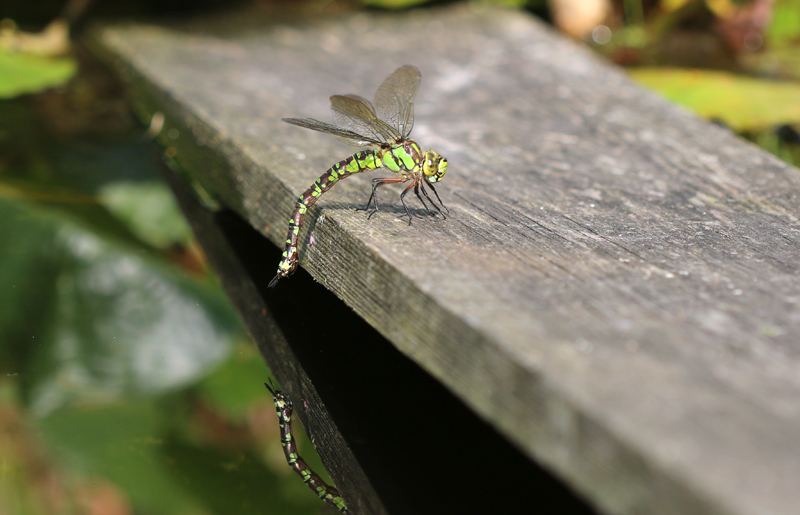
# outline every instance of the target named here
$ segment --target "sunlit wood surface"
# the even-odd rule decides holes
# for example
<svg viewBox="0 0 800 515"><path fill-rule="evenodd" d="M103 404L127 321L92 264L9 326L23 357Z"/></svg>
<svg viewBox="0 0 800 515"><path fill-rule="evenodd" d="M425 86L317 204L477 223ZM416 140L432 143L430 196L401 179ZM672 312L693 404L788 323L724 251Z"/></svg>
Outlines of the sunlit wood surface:
<svg viewBox="0 0 800 515"><path fill-rule="evenodd" d="M277 246L282 244L296 197L330 166L354 152L331 137L281 123L280 117L313 117L329 122L328 95L353 92L369 98L383 79L401 64L414 64L423 71L412 138L449 158L449 171L437 189L451 213L446 219L428 216L411 196L415 217L410 227L394 188L380 191L382 211L368 219L362 210L375 174L341 181L311 209L304 228L301 265L401 351L428 372L526 454L561 477L602 512L626 514L795 514L800 503L800 262L798 220L800 172L716 126L706 123L631 84L624 74L522 13L454 7L442 10L375 14L291 23L219 23L172 28L135 25L96 31L93 45L130 85L136 110L147 123L156 111L166 117L158 143L208 204L229 207ZM278 299L293 287L293 276L264 294ZM276 272L277 260L263 263L267 280ZM324 311L313 314L322 328L329 322Z"/></svg>

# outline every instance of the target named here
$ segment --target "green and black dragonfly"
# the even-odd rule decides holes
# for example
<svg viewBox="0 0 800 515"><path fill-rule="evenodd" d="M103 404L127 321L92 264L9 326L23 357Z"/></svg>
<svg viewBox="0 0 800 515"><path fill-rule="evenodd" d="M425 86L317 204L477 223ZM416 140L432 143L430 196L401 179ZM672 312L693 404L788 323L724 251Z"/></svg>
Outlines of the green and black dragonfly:
<svg viewBox="0 0 800 515"><path fill-rule="evenodd" d="M374 148L360 151L335 164L316 180L314 184L299 197L290 220L285 249L277 273L268 286L274 287L281 278L291 275L299 263L297 250L300 229L308 209L329 189L338 181L350 175L370 170L385 168L395 173L397 177L377 178L372 181L372 193L364 209L369 210L374 200L374 207L370 216L378 210L377 188L386 184L411 182L399 196L411 223L411 215L404 197L412 188L428 212L435 214L426 204L425 199L444 217L440 206L447 211L432 184L442 181L447 169L447 159L431 149L424 153L418 144L408 138L414 123L414 98L421 79L421 72L414 66L406 65L399 68L388 77L377 90L373 103L358 95L334 95L330 98L335 125L308 118L284 118L283 121L302 127L334 135L347 144L361 147L368 146ZM432 200L425 188L426 184L434 192L439 205Z"/></svg>

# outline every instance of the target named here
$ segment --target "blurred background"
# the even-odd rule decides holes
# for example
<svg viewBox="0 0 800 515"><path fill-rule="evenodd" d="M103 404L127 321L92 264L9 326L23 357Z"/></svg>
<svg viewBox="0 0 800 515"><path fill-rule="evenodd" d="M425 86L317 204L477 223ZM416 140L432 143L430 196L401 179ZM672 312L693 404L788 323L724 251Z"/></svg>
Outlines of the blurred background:
<svg viewBox="0 0 800 515"><path fill-rule="evenodd" d="M317 514L330 511L294 475L283 459L274 407L263 384L270 374L218 285L166 185L160 180L146 130L128 112L122 87L80 45L81 32L88 22L130 20L180 20L235 9L309 17L340 15L361 10L432 9L451 2L415 0L256 0L232 2L220 0L4 0L0 8L0 451L0 514ZM800 0L489 0L481 2L526 10L615 63L625 66L633 79L715 123L722 124L795 166L800 156ZM315 470L323 467L305 438L300 450Z"/></svg>

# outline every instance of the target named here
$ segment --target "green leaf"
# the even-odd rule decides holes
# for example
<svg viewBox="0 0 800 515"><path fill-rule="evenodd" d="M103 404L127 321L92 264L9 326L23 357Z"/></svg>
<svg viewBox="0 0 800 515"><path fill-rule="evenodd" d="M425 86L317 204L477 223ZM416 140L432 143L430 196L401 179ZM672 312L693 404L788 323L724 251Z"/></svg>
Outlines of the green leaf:
<svg viewBox="0 0 800 515"><path fill-rule="evenodd" d="M0 178L0 198L25 200L38 204L37 210L47 211L55 218L66 218L105 238L111 238L144 252L169 248L176 244L187 244L189 230L170 192L156 174L146 148L138 141L116 140L105 142L83 140L64 144L53 139L35 113L21 101L6 101L0 112L0 127L9 127L4 131L0 130L0 153L3 157Z"/></svg>
<svg viewBox="0 0 800 515"><path fill-rule="evenodd" d="M17 53L0 50L0 98L11 98L23 94L33 93L63 84L75 74L78 66L73 58L53 58Z"/></svg>
<svg viewBox="0 0 800 515"><path fill-rule="evenodd" d="M251 407L261 401L271 403L271 396L262 384L270 377L270 373L256 347L249 343L238 346L231 354L230 358L199 384L199 388L204 397L214 406L224 411L227 416L234 420L243 420Z"/></svg>
<svg viewBox="0 0 800 515"><path fill-rule="evenodd" d="M63 465L85 477L100 476L108 479L123 489L137 512L148 513L161 513L168 515L207 513L199 502L172 475L163 459L164 445L162 430L167 414L159 411L152 402L128 402L124 404L115 404L77 407L56 412L38 422L38 427L41 435Z"/></svg>
<svg viewBox="0 0 800 515"><path fill-rule="evenodd" d="M280 514L318 514L324 505L314 493L310 491L300 478L291 473L281 476L273 472L252 454L245 452L238 452L233 456L195 447L173 439L166 442L164 453L170 465L170 471L183 487L192 492L196 498L203 501L210 513L251 515ZM280 442L273 443L280 448ZM288 464L285 470L289 472Z"/></svg>
<svg viewBox="0 0 800 515"><path fill-rule="evenodd" d="M112 400L127 395L147 395L172 390L195 381L227 357L232 339L241 336L239 325L231 307L218 288L204 286L140 252L99 237L67 219L52 216L49 212L21 202L0 201L0 263L0 365L9 372L19 372L28 406L35 415L43 416L81 399Z"/></svg>
<svg viewBox="0 0 800 515"><path fill-rule="evenodd" d="M157 248L164 249L175 243L188 244L192 237L191 232L169 188L162 181L138 182L119 181L108 183L100 188L100 202L118 219L124 222L139 239Z"/></svg>
<svg viewBox="0 0 800 515"><path fill-rule="evenodd" d="M635 68L627 71L636 82L657 92L674 102L689 108L704 118L721 120L735 131L755 131L782 124L791 124L800 122L800 84L786 81L770 81L741 76L726 72L700 70L665 68Z"/></svg>
<svg viewBox="0 0 800 515"><path fill-rule="evenodd" d="M800 39L800 0L783 0L774 4L772 15L770 24L765 34L765 41L768 46L776 46L785 45L791 42Z"/></svg>
<svg viewBox="0 0 800 515"><path fill-rule="evenodd" d="M254 452L244 449L226 451L189 442L174 426L182 425L177 421L190 415L192 404L172 403L151 399L115 403L79 405L52 413L37 423L38 432L63 469L83 479L98 477L105 478L124 491L135 513L158 513L166 515L201 515L210 513L263 514L318 514L323 504L286 465L284 474L272 472ZM283 458L277 433L273 446ZM188 399L184 394L172 399Z"/></svg>
<svg viewBox="0 0 800 515"><path fill-rule="evenodd" d="M115 200L86 194L66 187L62 187L43 181L20 179L0 176L0 199L29 201L42 214L46 213L51 217L73 222L105 239L114 240L140 252L152 251L154 242L164 244L162 248L167 248L166 243L185 243L187 235L181 233L180 224L186 225L182 218L178 221L168 218L164 220L163 227L154 230L154 235L141 234L147 226L147 222L141 222L131 213L124 213L120 205L115 205ZM119 217L112 214L102 203L120 211ZM173 216L169 209L162 206L159 210L167 216ZM150 214L144 213L145 218Z"/></svg>

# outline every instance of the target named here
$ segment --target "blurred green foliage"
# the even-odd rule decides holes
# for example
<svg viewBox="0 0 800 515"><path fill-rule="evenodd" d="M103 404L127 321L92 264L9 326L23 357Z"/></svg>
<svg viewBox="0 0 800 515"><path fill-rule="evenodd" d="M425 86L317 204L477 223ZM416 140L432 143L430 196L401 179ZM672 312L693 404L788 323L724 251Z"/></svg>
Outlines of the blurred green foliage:
<svg viewBox="0 0 800 515"><path fill-rule="evenodd" d="M778 46L785 46L800 43L800 0L782 0L775 3L772 13L770 24L767 30L764 38L767 45L771 47Z"/></svg>
<svg viewBox="0 0 800 515"><path fill-rule="evenodd" d="M662 67L649 67L629 69L630 76L642 85L657 91L670 100L689 108L699 115L711 120L720 120L737 132L765 130L777 125L800 121L800 83L791 81L770 81L719 71L693 69L693 70Z"/></svg>
<svg viewBox="0 0 800 515"><path fill-rule="evenodd" d="M67 107L70 89L26 100L0 101L0 350L0 513L40 515L96 512L165 514L254 513L317 515L324 506L284 462L274 407L263 383L270 375L256 349L247 340L227 299L195 249L191 233L169 189L156 174L140 132L122 122L117 129L97 128L94 120L65 124L87 114ZM321 464L299 425L296 432L304 457L319 471Z"/></svg>
<svg viewBox="0 0 800 515"><path fill-rule="evenodd" d="M388 9L404 9L431 2L431 0L359 0L362 4L370 6ZM516 8L524 8L529 2L529 0L470 0L474 2Z"/></svg>
<svg viewBox="0 0 800 515"><path fill-rule="evenodd" d="M628 67L628 72L634 80L707 119L721 123L792 164L797 164L798 143L794 137L784 138L781 134L795 134L800 124L800 0L750 0L745 2L729 0L660 0L656 5L648 7L645 23L635 26L614 26L611 40L595 46L602 54ZM647 36L633 41L628 36L631 30L645 30Z"/></svg>
<svg viewBox="0 0 800 515"><path fill-rule="evenodd" d="M102 477L122 490L129 504L137 512L169 514L215 513L262 514L318 514L323 505L291 471L284 460L277 432L277 421L273 420L262 440L248 430L245 415L253 412L254 407L274 413L270 398L260 382L244 384L237 392L248 400L247 407L238 398L229 405L224 400L232 398L229 383L207 378L200 387L196 385L165 395L118 399L112 402L84 402L71 408L59 410L37 422L39 434L62 466L83 478ZM260 369L258 377L245 373L244 377L262 380L265 375L263 363L256 352L244 352L245 357L234 355L220 366L230 373ZM303 453L313 456L309 451L310 444L300 431ZM224 414L237 411L240 417L228 420ZM273 456L265 461L263 451Z"/></svg>
<svg viewBox="0 0 800 515"><path fill-rule="evenodd" d="M407 8L428 2L430 0L361 0L362 4L378 7L389 9L402 9Z"/></svg>
<svg viewBox="0 0 800 515"><path fill-rule="evenodd" d="M70 57L47 57L7 51L0 49L0 99L12 98L19 95L33 93L66 83L77 72L77 65L74 59Z"/></svg>

